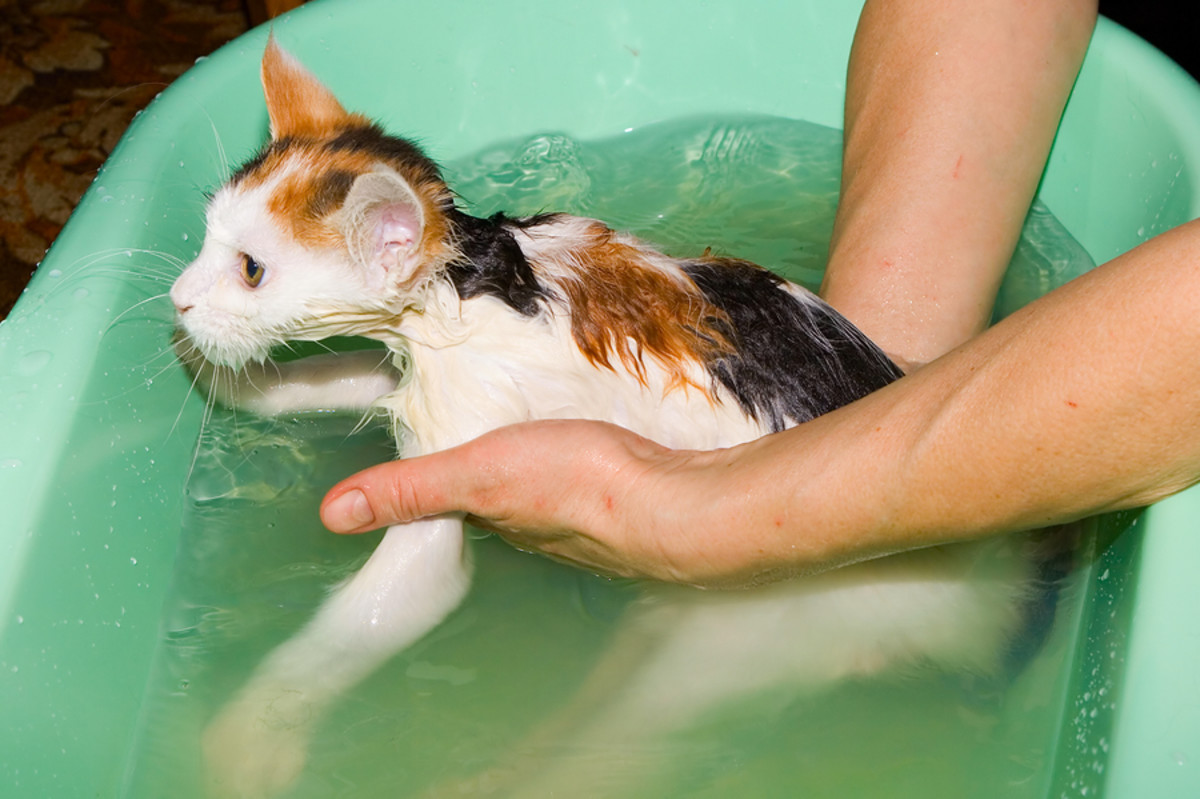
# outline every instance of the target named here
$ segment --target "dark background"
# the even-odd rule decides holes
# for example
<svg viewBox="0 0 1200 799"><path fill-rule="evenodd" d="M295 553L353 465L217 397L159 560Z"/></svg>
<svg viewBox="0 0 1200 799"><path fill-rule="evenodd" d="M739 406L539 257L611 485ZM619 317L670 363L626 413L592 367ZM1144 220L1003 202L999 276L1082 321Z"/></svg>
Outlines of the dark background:
<svg viewBox="0 0 1200 799"><path fill-rule="evenodd" d="M1163 3L1150 0L1114 0L1107 2L1103 1L1099 3L1100 13L1129 29L1158 48L1190 72L1192 76L1200 79L1200 25L1196 21L1195 10L1185 11L1188 6L1178 3Z"/></svg>
<svg viewBox="0 0 1200 799"><path fill-rule="evenodd" d="M134 114L192 63L258 21L300 0L73 0L64 3L39 0L0 0L0 321L6 315L38 263ZM1099 11L1158 47L1196 77L1200 77L1200 46L1195 42L1200 29L1173 4L1121 0L1101 1Z"/></svg>

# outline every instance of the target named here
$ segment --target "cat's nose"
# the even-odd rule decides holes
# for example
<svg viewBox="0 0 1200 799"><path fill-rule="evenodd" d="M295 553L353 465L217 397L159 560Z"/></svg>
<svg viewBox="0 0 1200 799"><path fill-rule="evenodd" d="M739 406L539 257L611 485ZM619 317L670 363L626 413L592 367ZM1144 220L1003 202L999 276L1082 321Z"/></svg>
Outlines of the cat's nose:
<svg viewBox="0 0 1200 799"><path fill-rule="evenodd" d="M196 297L195 289L188 289L188 283L195 283L193 272L186 269L175 281L168 292L168 296L175 308L178 315L182 316L192 309L195 304L192 300Z"/></svg>
<svg viewBox="0 0 1200 799"><path fill-rule="evenodd" d="M185 293L180 291L177 284L170 290L168 295L174 306L178 315L181 316L185 314L194 307L194 303L189 302Z"/></svg>

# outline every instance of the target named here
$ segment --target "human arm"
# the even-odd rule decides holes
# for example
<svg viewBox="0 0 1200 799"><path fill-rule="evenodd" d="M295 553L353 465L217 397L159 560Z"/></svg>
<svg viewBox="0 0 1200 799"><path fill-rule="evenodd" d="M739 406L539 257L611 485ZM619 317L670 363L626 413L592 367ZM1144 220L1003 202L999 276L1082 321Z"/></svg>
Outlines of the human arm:
<svg viewBox="0 0 1200 799"><path fill-rule="evenodd" d="M745 585L900 550L1051 524L1105 511L1142 506L1200 480L1200 373L1193 354L1200 349L1200 221L1170 231L1022 309L950 354L876 393L804 425L735 448L711 452L669 451L625 431L589 422L541 423L503 429L445 453L377 466L344 481L329 492L321 512L330 529L349 533L456 508L486 520L518 544L602 571L713 586ZM352 519L357 489L369 506L369 519Z"/></svg>
<svg viewBox="0 0 1200 799"><path fill-rule="evenodd" d="M930 362L985 328L1002 274L1010 259L1096 19L1096 0L1027 3L1018 0L890 0L865 4L848 67L842 188L822 295L889 353L906 365Z"/></svg>

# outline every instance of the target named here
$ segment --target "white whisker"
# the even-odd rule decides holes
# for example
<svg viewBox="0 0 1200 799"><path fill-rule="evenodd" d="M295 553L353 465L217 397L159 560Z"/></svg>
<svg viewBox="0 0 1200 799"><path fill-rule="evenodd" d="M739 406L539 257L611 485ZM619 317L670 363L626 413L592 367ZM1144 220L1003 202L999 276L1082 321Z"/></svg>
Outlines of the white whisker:
<svg viewBox="0 0 1200 799"><path fill-rule="evenodd" d="M123 311L114 318L106 327L104 331L105 335L109 332L123 319L128 315L139 308L149 303L163 299L169 296L167 293L159 293L146 298L136 303Z"/></svg>

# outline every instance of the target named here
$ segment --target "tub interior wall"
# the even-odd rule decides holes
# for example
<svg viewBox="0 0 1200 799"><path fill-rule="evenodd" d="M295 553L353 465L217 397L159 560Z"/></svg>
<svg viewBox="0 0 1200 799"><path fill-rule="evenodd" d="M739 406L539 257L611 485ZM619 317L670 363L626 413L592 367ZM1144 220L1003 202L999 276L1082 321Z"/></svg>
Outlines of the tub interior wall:
<svg viewBox="0 0 1200 799"><path fill-rule="evenodd" d="M20 795L112 795L120 782L156 637L181 513L182 492L203 410L183 372L169 362L162 335L171 319L164 278L195 253L201 239L203 194L257 147L266 128L255 64L267 34L260 29L238 40L185 76L142 115L96 181L0 334L0 398L9 410L1 456L8 518L0 550L0 703L7 721L0 730L0 784ZM691 5L679 1L563 11L561 4L516 12L496 4L470 7L479 24L447 41L458 5L429 15L430 35L410 37L400 49L381 35L360 46L364 32L398 12L383 0L356 3L316 2L275 24L276 35L331 85L348 106L376 114L390 129L415 134L442 160L518 134L562 130L587 138L686 114L752 111L797 116L825 124L839 125L846 55L857 12L856 3L833 12L820 2L764 4L756 32L743 37L745 9L730 3L696 23ZM1042 187L1042 197L1099 262L1162 230L1196 216L1197 114L1180 114L1168 86L1144 81L1139 60L1156 57L1115 25L1104 24L1076 88ZM536 15L539 45L499 53L499 31L531 26ZM528 85L546 85L545 63L562 64L549 79L554 102L517 102ZM1137 553L1135 536L1113 549L1113 568L1127 568ZM1137 616L1130 585L1115 601L1125 616ZM1096 648L1084 624L1078 661ZM345 67L344 47L355 42L355 71ZM660 47L658 43L677 40L686 26L689 46ZM1186 494L1169 507L1193 509L1196 499ZM576 31L588 31L600 44L579 45ZM125 253L166 252L158 261Z"/></svg>

